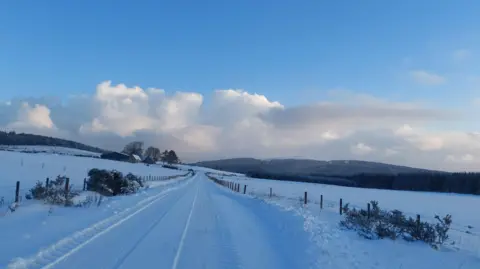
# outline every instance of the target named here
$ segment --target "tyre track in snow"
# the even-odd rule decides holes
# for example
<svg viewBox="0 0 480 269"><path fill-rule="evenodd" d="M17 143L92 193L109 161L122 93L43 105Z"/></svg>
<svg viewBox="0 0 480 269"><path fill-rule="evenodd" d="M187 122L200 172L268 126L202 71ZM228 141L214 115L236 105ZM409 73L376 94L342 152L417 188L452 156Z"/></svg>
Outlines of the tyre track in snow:
<svg viewBox="0 0 480 269"><path fill-rule="evenodd" d="M103 235L150 207L154 204L166 198L174 191L184 187L190 183L191 179L185 183L165 190L159 193L144 199L138 202L131 207L125 209L117 214L102 220L86 228L76 232L39 251L39 252L28 258L15 258L7 267L7 269L35 269L39 268L44 269L49 269L53 268L58 264L66 259L73 254Z"/></svg>
<svg viewBox="0 0 480 269"><path fill-rule="evenodd" d="M160 215L160 217L154 222L153 222L143 235L135 242L132 246L117 262L112 268L112 269L116 269L120 268L127 259L137 248L145 239L164 219L172 210L174 208L175 208L179 201L183 199L186 195L189 192L185 192L183 195L178 197L175 201L173 205ZM181 250L180 246L178 250ZM195 204L195 199L194 202ZM193 205L192 208L193 210Z"/></svg>

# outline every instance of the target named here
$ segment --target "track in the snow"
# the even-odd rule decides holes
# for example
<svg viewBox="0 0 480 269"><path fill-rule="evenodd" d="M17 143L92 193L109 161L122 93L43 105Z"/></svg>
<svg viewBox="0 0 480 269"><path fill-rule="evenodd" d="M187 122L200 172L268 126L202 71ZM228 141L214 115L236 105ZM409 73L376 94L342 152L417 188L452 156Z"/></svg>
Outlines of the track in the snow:
<svg viewBox="0 0 480 269"><path fill-rule="evenodd" d="M65 239L70 244L55 243L50 251L42 251L30 259L25 260L24 267L9 267L7 268L78 269L88 268L109 269L163 268L172 269L233 269L266 268L286 269L295 268L311 268L311 260L302 249L309 245L308 236L303 230L303 220L281 211L270 205L233 193L210 182L203 174L199 174L187 183L179 187L171 189L165 193L160 193L137 205L127 212L121 212L114 220L105 221L98 231L91 227L91 231L83 236L71 236ZM291 231L284 228L290 226Z"/></svg>

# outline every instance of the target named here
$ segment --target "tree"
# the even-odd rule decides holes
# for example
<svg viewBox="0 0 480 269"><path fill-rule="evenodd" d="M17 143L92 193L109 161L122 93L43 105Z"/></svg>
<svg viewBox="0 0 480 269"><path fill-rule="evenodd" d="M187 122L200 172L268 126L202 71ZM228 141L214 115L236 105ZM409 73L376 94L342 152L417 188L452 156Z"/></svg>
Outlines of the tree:
<svg viewBox="0 0 480 269"><path fill-rule="evenodd" d="M143 147L144 143L140 141L134 141L132 142L131 142L125 146L122 152L128 155L132 155L133 154L137 155L141 157L143 152Z"/></svg>
<svg viewBox="0 0 480 269"><path fill-rule="evenodd" d="M150 148L149 146L145 152L144 156L145 158L149 157L153 159L155 162L161 159L162 152L161 154L161 152L158 148L150 146Z"/></svg>
<svg viewBox="0 0 480 269"><path fill-rule="evenodd" d="M171 164L172 163L179 163L180 160L179 159L175 152L176 151L171 150L169 151L168 152L166 157L166 161Z"/></svg>

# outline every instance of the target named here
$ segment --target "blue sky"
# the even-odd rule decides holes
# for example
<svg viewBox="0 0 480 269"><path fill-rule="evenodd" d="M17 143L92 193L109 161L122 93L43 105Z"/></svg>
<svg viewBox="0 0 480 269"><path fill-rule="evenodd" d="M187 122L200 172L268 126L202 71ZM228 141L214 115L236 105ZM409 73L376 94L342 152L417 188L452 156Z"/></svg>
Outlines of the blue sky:
<svg viewBox="0 0 480 269"><path fill-rule="evenodd" d="M474 95L465 77L479 71L473 59L456 65L452 61L452 52L461 49L475 50L480 43L480 1L351 1L167 1L47 1L2 1L0 11L0 59L1 100L19 96L66 96L70 94L93 93L97 84L105 80L144 87L159 87L170 91L179 90L200 92L207 96L214 88L239 88L263 94L286 105L295 105L324 98L326 90L340 88L401 100L420 100L452 104L459 103ZM445 76L451 76L446 83L435 88L415 84L407 74L413 69L427 70ZM465 94L458 97L459 89Z"/></svg>
<svg viewBox="0 0 480 269"><path fill-rule="evenodd" d="M300 156L317 159L360 159L439 169L480 170L480 99L480 1L421 0L387 1L379 0L349 1L275 1L271 0L213 1L63 1L0 1L0 128L57 136L115 150L134 138L162 148L173 148L191 160L233 157L279 157ZM148 91L149 86L167 91ZM55 100L67 101L59 105Z"/></svg>

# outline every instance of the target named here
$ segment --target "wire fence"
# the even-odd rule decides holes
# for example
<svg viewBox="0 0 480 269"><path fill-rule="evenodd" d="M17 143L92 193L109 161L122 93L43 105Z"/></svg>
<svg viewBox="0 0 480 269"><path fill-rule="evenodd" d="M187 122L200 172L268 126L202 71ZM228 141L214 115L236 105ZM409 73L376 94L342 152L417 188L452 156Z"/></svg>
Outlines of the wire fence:
<svg viewBox="0 0 480 269"><path fill-rule="evenodd" d="M31 190L35 185L24 186L21 181L17 181L16 184L0 186L0 216L7 214L4 212L12 211L14 207L20 204L26 203L27 199L31 194ZM171 180L176 178L189 176L188 175L192 172L188 171L187 173L183 174L167 176L154 175L142 176L137 176L142 182L146 183L150 182L163 181ZM83 183L79 184L70 183L69 177L67 177L64 185L66 193L79 193L87 190L88 184L88 178L83 178ZM50 178L46 178L43 183L47 188L51 183Z"/></svg>
<svg viewBox="0 0 480 269"><path fill-rule="evenodd" d="M230 180L218 179L214 173L207 173L207 176L212 180L218 184L228 188L233 191L245 194L264 200L278 200L291 202L300 205L316 205L320 211L321 210L337 211L341 216L344 212L343 211L344 206L348 204L349 209L363 210L370 211L371 203L367 203L364 205L350 203L341 198L334 200L328 199L328 193L324 196L323 194L314 196L308 194L310 193L306 190L302 193L297 193L290 196L282 195L275 193L275 189L271 187L267 188L256 188L253 186L248 186L248 182L243 184ZM449 230L468 236L471 236L476 238L480 238L480 232L474 230L475 227L468 225L463 225L452 223ZM407 214L405 215L416 218L417 218L418 223L421 219L425 221L434 222L438 220L433 216L420 216L420 214ZM217 176L228 177L227 175L222 174Z"/></svg>

